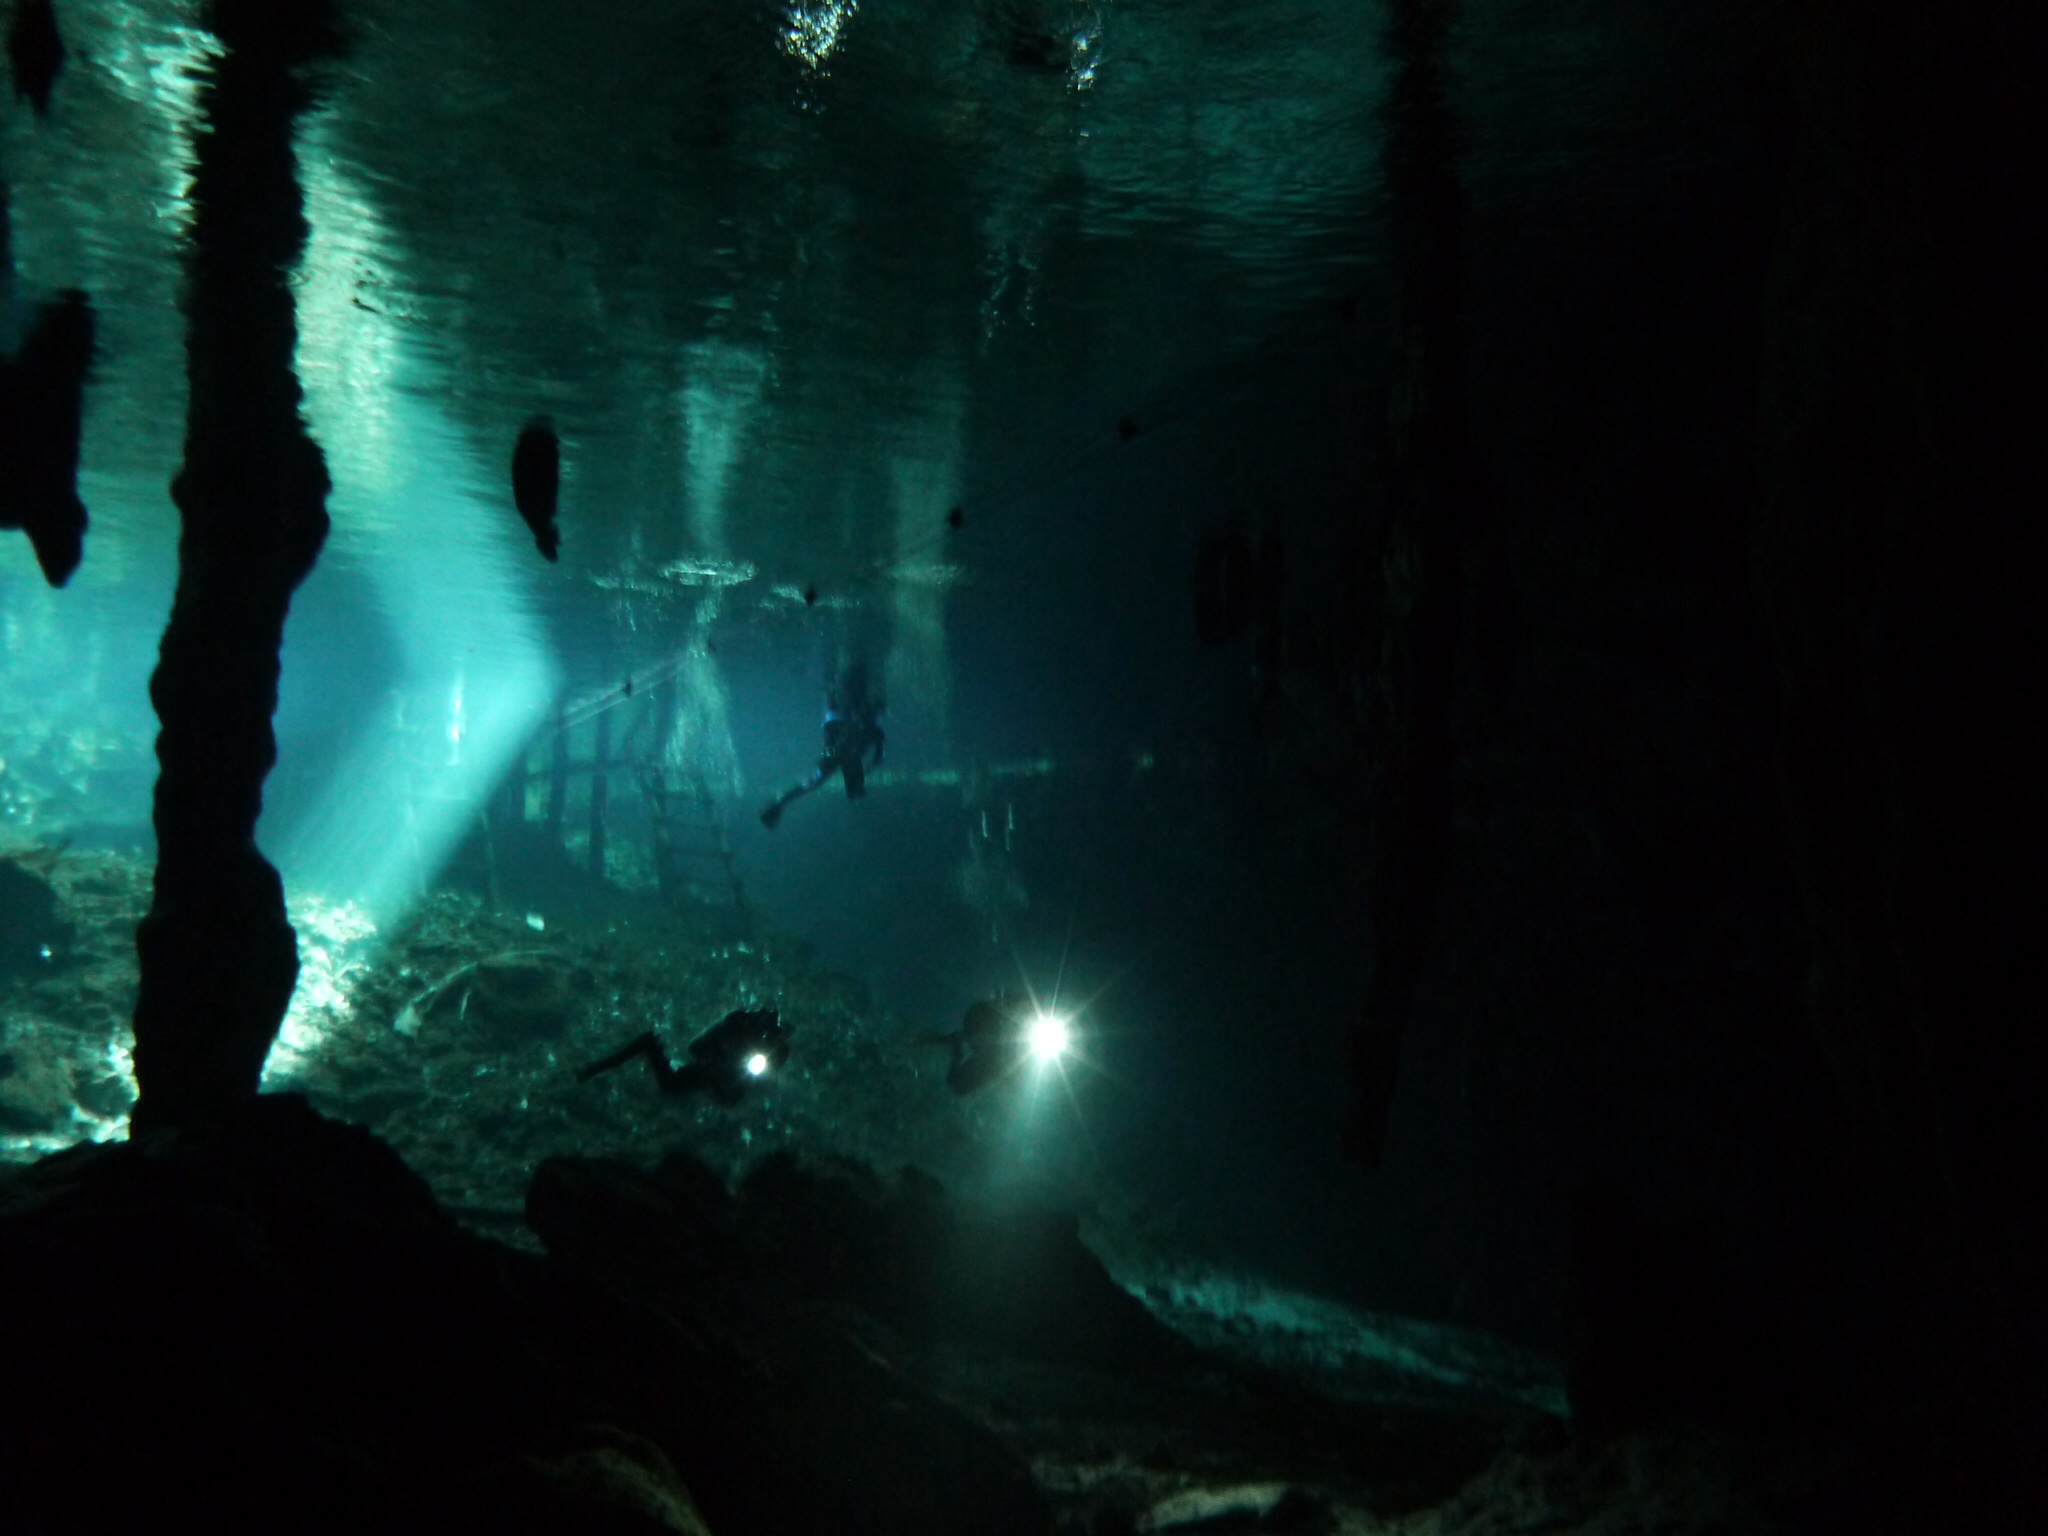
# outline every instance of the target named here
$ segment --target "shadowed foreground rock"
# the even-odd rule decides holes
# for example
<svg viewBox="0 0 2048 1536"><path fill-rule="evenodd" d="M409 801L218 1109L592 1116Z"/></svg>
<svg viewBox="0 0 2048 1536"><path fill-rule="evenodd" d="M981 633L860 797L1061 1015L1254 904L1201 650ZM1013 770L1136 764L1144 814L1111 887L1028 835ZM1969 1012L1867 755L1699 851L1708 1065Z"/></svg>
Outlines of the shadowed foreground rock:
<svg viewBox="0 0 2048 1536"><path fill-rule="evenodd" d="M899 1527L983 1531L1037 1528L1049 1500L1066 1530L1164 1528L1157 1507L1216 1498L1255 1481L1276 1506L1292 1485L1384 1518L1444 1499L1489 1462L1513 1430L1512 1418L1472 1404L1455 1413L1395 1403L1341 1404L1275 1373L1198 1349L1122 1288L1083 1243L1073 1218L1022 1204L985 1205L954 1197L917 1169L887 1180L856 1164L770 1155L733 1190L701 1160L682 1152L650 1172L611 1160L557 1157L539 1166L527 1200L527 1219L552 1256L682 1323L690 1336L747 1338L773 1378L807 1373L815 1391L865 1398L888 1383L890 1417L824 1438L805 1422L808 1404L764 1392L759 1433L794 1476L909 1491L947 1471ZM716 1526L725 1467L679 1464ZM1011 1455L1029 1462L1038 1484L1003 1492ZM789 1530L821 1529L792 1498Z"/></svg>
<svg viewBox="0 0 2048 1536"><path fill-rule="evenodd" d="M0 1529L41 1533L470 1531L747 1536L1029 1536L1119 1530L1383 1529L1413 1536L1523 1529L1608 1532L1646 1509L1673 1535L1828 1528L1786 1517L1822 1488L1807 1465L1736 1437L1670 1432L1609 1447L1523 1413L1328 1398L1286 1378L1194 1348L1116 1285L1064 1217L958 1201L918 1173L887 1181L855 1165L769 1157L732 1192L704 1162L679 1154L652 1172L601 1159L551 1159L535 1174L527 1209L548 1256L513 1251L457 1225L391 1149L366 1131L325 1119L295 1095L272 1095L231 1114L123 1144L75 1148L0 1181ZM1641 1470L1676 1490L1646 1494Z"/></svg>
<svg viewBox="0 0 2048 1536"><path fill-rule="evenodd" d="M0 1502L8 1527L57 1533L161 1530L692 1532L708 1527L721 1533L1039 1531L1049 1523L1026 1469L987 1432L899 1378L829 1309L760 1310L747 1338L697 1308L657 1309L599 1282L585 1269L514 1252L457 1227L395 1154L366 1132L322 1119L295 1096L265 1096L232 1116L125 1145L83 1148L43 1161L0 1187L0 1355L9 1365L0 1404Z"/></svg>

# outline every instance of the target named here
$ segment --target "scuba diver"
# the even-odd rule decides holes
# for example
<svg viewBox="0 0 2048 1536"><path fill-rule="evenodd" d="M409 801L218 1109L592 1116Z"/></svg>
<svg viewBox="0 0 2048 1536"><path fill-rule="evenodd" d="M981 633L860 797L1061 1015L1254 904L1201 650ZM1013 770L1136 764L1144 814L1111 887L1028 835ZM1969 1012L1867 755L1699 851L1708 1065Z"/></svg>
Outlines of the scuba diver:
<svg viewBox="0 0 2048 1536"><path fill-rule="evenodd" d="M576 1080L582 1084L644 1055L662 1092L679 1096L707 1090L716 1102L729 1106L739 1103L752 1085L780 1066L788 1055L788 1032L775 1009L738 1009L689 1043L690 1062L678 1068L670 1063L657 1033L649 1030L615 1052L579 1070Z"/></svg>
<svg viewBox="0 0 2048 1536"><path fill-rule="evenodd" d="M945 1081L955 1095L966 1096L1019 1069L1035 1055L1048 1061L1066 1049L1067 1031L1063 1021L1023 999L1001 995L972 1003L965 1012L959 1031L923 1037L921 1043L948 1046L952 1054Z"/></svg>
<svg viewBox="0 0 2048 1536"><path fill-rule="evenodd" d="M823 725L824 750L813 773L804 782L789 789L761 811L763 825L774 830L788 804L823 786L834 773L840 774L848 799L864 797L866 768L881 761L885 737L877 720L885 706L870 694L865 662L852 663L829 691Z"/></svg>

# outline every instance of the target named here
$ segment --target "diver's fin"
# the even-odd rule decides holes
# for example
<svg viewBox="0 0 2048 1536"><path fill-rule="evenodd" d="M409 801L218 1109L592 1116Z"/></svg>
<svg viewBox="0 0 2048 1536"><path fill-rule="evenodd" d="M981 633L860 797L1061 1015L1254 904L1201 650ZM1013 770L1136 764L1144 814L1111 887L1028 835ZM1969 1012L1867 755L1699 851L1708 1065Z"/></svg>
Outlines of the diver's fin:
<svg viewBox="0 0 2048 1536"><path fill-rule="evenodd" d="M772 831L776 827L786 807L817 786L813 784L800 784L786 791L762 810L760 815L763 825Z"/></svg>

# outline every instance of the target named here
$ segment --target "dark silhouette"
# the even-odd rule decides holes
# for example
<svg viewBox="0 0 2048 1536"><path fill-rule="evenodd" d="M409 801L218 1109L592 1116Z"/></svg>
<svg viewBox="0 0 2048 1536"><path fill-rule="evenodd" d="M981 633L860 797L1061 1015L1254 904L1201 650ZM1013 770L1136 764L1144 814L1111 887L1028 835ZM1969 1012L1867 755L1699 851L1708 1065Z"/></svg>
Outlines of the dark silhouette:
<svg viewBox="0 0 2048 1536"><path fill-rule="evenodd" d="M973 1003L965 1010L959 1030L925 1037L918 1043L947 1046L951 1053L946 1078L947 1087L956 1095L967 1096L1016 1071L1027 1061L1031 1050L1031 1027L1034 1011L1027 999L999 995Z"/></svg>
<svg viewBox="0 0 2048 1536"><path fill-rule="evenodd" d="M1364 877L1366 988L1350 1034L1351 1099L1343 1133L1345 1153L1356 1164L1377 1167L1384 1149L1403 1046L1431 943L1437 895L1450 843L1453 750L1451 716L1464 585L1461 538L1478 517L1468 439L1463 296L1465 208L1459 131L1449 77L1450 10L1430 0L1402 0L1392 11L1390 41L1397 64L1384 112L1383 163L1396 262L1394 366L1383 438L1388 521L1376 557L1386 619L1374 707L1383 729L1384 755L1370 792Z"/></svg>
<svg viewBox="0 0 2048 1536"><path fill-rule="evenodd" d="M979 7L991 47L1010 65L1025 72L1047 76L1063 76L1068 67L1071 45L1065 31L1039 0L987 0Z"/></svg>
<svg viewBox="0 0 2048 1536"><path fill-rule="evenodd" d="M823 786L836 773L842 778L848 799L864 796L866 768L881 761L886 736L877 721L885 706L870 693L865 664L857 662L848 667L828 695L823 727L825 748L812 774L803 782L787 790L760 813L763 824L773 830L789 804Z"/></svg>
<svg viewBox="0 0 2048 1536"><path fill-rule="evenodd" d="M719 1104L738 1104L753 1084L779 1067L788 1055L788 1033L775 1010L735 1010L688 1045L690 1060L680 1067L671 1064L658 1034L649 1030L611 1054L579 1070L577 1080L584 1083L644 1056L662 1092L678 1096L707 1091Z"/></svg>
<svg viewBox="0 0 2048 1536"><path fill-rule="evenodd" d="M67 844L61 843L0 852L0 979L12 979L44 971L67 958L76 934L73 925L63 914L63 903L50 878Z"/></svg>
<svg viewBox="0 0 2048 1536"><path fill-rule="evenodd" d="M18 0L7 44L16 93L29 100L38 116L47 116L53 87L66 57L66 49L57 27L52 0Z"/></svg>
<svg viewBox="0 0 2048 1536"><path fill-rule="evenodd" d="M538 418L524 426L516 442L511 466L516 509L532 531L539 551L550 562L558 560L559 532L556 522L560 472L559 440L550 422Z"/></svg>
<svg viewBox="0 0 2048 1536"><path fill-rule="evenodd" d="M85 294L72 289L41 308L17 357L0 362L0 528L17 528L27 533L47 582L56 587L64 586L81 561L88 517L76 488L84 386L94 352L95 314Z"/></svg>
<svg viewBox="0 0 2048 1536"><path fill-rule="evenodd" d="M183 462L170 490L181 520L178 583L150 690L161 724L153 818L159 848L152 905L136 931L140 966L133 1061L141 1094L130 1123L138 1136L221 1114L252 1099L299 974L297 944L279 875L254 840L264 781L277 755L273 727L283 632L293 590L313 567L328 531L326 463L300 415L292 280L308 236L293 144L296 118L314 99L303 70L342 48L329 4L215 0L202 14L223 48L201 86L184 291L190 393Z"/></svg>

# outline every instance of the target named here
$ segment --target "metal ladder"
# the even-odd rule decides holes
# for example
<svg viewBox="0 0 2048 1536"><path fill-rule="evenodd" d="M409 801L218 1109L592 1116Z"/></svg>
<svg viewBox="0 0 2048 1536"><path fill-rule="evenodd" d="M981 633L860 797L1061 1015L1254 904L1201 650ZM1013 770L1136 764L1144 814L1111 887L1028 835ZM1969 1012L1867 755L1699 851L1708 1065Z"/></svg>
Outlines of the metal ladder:
<svg viewBox="0 0 2048 1536"><path fill-rule="evenodd" d="M696 908L738 938L753 939L753 920L718 805L700 771L643 762L639 769L639 787L649 814L656 876L661 894L671 905Z"/></svg>

